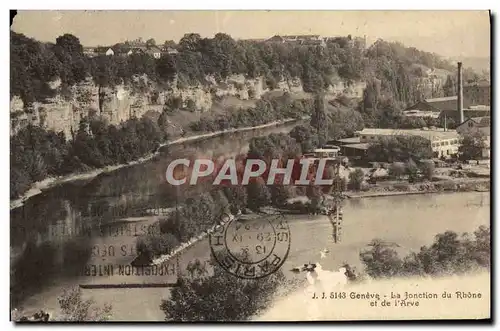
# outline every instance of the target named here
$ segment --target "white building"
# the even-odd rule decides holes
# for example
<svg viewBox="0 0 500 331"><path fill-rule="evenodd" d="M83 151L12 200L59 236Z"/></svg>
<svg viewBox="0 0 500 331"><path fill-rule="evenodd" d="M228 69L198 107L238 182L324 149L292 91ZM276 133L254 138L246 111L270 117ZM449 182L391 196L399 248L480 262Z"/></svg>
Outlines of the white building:
<svg viewBox="0 0 500 331"><path fill-rule="evenodd" d="M441 113L435 111L417 110L405 110L402 114L408 117L413 117L424 118L428 117L433 118L439 118L439 114Z"/></svg>
<svg viewBox="0 0 500 331"><path fill-rule="evenodd" d="M114 55L114 51L110 48L106 51L105 55L107 56L111 56Z"/></svg>
<svg viewBox="0 0 500 331"><path fill-rule="evenodd" d="M324 148L316 149L315 148L314 153L317 158L335 158L339 156L340 148L338 147L334 147L330 148Z"/></svg>
<svg viewBox="0 0 500 331"><path fill-rule="evenodd" d="M374 143L383 137L400 136L419 136L430 141L434 157L450 157L450 156L458 153L458 148L460 144L460 135L455 131L433 130L423 130L413 129L409 130L397 129L385 129L365 128L364 130L356 132L355 135L360 138L360 143Z"/></svg>
<svg viewBox="0 0 500 331"><path fill-rule="evenodd" d="M488 136L491 134L491 125L490 116L484 117L472 117L467 119L463 122L457 126L456 131L462 135L474 133L478 131L482 132Z"/></svg>

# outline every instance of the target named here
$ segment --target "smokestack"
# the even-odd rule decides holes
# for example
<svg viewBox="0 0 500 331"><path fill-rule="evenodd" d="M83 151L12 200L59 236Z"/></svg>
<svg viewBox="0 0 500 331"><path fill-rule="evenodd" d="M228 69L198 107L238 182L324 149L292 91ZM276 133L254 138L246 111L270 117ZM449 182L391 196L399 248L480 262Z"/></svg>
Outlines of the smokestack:
<svg viewBox="0 0 500 331"><path fill-rule="evenodd" d="M464 119L463 104L463 88L462 67L462 63L458 61L458 78L457 99L457 106L460 116L460 122L458 123L463 123Z"/></svg>

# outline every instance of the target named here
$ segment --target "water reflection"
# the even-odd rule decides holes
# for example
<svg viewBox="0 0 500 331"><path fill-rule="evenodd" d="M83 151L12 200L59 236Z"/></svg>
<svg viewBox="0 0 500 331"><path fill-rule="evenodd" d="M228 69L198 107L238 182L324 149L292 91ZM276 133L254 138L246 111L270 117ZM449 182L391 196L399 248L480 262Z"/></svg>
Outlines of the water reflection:
<svg viewBox="0 0 500 331"><path fill-rule="evenodd" d="M192 195L207 190L208 183L181 189L174 188L166 183L164 174L169 163L175 158L224 156L230 157L247 152L249 140L253 137L265 135L275 132L288 132L294 125L283 126L222 136L203 141L186 143L162 148L160 155L145 163L120 169L114 172L103 174L93 179L73 182L56 187L30 199L21 207L11 210L11 283L12 303L16 305L28 296L41 290L46 286L58 282L61 278L78 277L90 257L93 237L88 230L125 218L145 215L147 210L170 207Z"/></svg>

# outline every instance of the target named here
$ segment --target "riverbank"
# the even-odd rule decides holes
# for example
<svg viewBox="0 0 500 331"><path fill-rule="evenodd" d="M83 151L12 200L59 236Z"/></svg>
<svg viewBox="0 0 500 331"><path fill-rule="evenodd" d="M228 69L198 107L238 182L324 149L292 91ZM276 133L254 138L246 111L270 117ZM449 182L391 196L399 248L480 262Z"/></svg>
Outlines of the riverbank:
<svg viewBox="0 0 500 331"><path fill-rule="evenodd" d="M345 195L349 198L357 198L380 197L402 195L408 195L451 192L474 192L472 191L483 192L490 191L491 179L489 178L458 178L460 179L431 182L417 183L411 183L403 182L391 185L383 186L377 186L369 187L366 191L358 192L346 192Z"/></svg>
<svg viewBox="0 0 500 331"><path fill-rule="evenodd" d="M285 119L256 126L231 129L179 138L175 140L161 144L158 148L156 152L145 156L137 160L122 164L115 165L93 170L83 173L74 173L69 175L56 177L47 178L41 181L34 183L30 189L21 197L10 202L10 210L23 206L24 202L50 188L55 186L74 181L91 179L101 174L115 171L119 169L147 162L160 153L161 148L178 144L189 142L199 141L205 139L214 138L223 135L249 131L263 129L275 126L281 126L300 120L298 119Z"/></svg>
<svg viewBox="0 0 500 331"><path fill-rule="evenodd" d="M441 233L449 230L458 233L472 233L478 226L491 224L488 201L482 206L482 194L473 192L465 192L460 194L432 194L428 196L390 197L359 200L362 204L351 200L345 200L343 232L344 236L339 244L333 244L331 240L331 225L325 216L290 215L287 219L293 237L292 248L283 267L284 272L309 261L317 261L320 257L320 253L326 246L330 251L335 250L334 254L325 259L324 269L339 268L341 263L347 261L358 270L362 270L359 253L375 236L387 241L396 242L406 250L418 251L421 246L427 245L434 240L434 234ZM129 289L83 290L85 297L94 299L98 307L108 303L113 306L113 320L118 321L162 320L165 315L158 307L161 300L169 300L172 288L146 288L144 289ZM57 298L65 288L80 285L79 278L72 281L56 281L54 285L40 293L33 295L21 305L26 312L35 312L41 309L55 311L59 309ZM206 238L196 242L192 240L191 244L180 253L180 246L176 250L177 255L167 263L178 263L180 270L184 271L189 262L199 259L202 264L210 259L209 245ZM112 242L92 241L91 245L113 244Z"/></svg>
<svg viewBox="0 0 500 331"><path fill-rule="evenodd" d="M423 194L457 193L466 192L489 192L491 183L489 178L461 178L451 181L441 181L435 182L413 183L403 182L388 186L383 187L384 191L380 191L381 187L373 187L367 191L361 192L345 192L344 196L349 199L354 199L380 197L403 196ZM174 249L172 253L155 258L152 264L157 265L164 263L184 252L192 246L205 238L214 231L215 226L210 229L191 239ZM296 210L284 208L271 207L269 208L262 208L281 212L290 215L297 214ZM306 204L309 200L305 195L288 200L300 201ZM235 216L228 214L229 218L227 221L221 221L222 226L228 221L234 219ZM308 213L298 213L306 215ZM328 196L330 199L334 197Z"/></svg>

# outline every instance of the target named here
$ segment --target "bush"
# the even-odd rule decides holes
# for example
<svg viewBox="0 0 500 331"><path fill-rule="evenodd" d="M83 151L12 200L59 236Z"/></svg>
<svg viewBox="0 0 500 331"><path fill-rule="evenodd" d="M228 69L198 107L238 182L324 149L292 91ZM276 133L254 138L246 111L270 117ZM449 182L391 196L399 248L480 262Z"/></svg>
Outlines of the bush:
<svg viewBox="0 0 500 331"><path fill-rule="evenodd" d="M145 256L150 259L160 256L160 255L169 254L179 245L179 241L175 235L170 233L164 233L160 234L150 234L144 235L138 238L136 242L136 249L139 255Z"/></svg>
<svg viewBox="0 0 500 331"><path fill-rule="evenodd" d="M408 176L410 182L414 182L417 178L418 172L418 168L415 162L411 159L408 161L405 166L406 172L406 173Z"/></svg>
<svg viewBox="0 0 500 331"><path fill-rule="evenodd" d="M349 174L349 184L350 188L358 192L361 188L362 184L364 180L364 173L361 169L357 168Z"/></svg>
<svg viewBox="0 0 500 331"><path fill-rule="evenodd" d="M268 187L261 181L251 181L247 187L248 202L248 206L250 209L257 210L262 207L270 205L271 201L271 195Z"/></svg>
<svg viewBox="0 0 500 331"><path fill-rule="evenodd" d="M474 233L474 238L472 238L466 233L460 237L454 232L448 231L436 235L433 243L430 247L423 246L418 253L412 252L402 260L394 248L399 245L385 243L378 239L374 239L370 245L371 249L363 250L360 254L360 258L365 266L365 270L371 277L376 278L399 276L428 275L433 276L437 276L445 274L461 274L483 268L489 270L491 265L490 254L490 228L485 226L480 226Z"/></svg>
<svg viewBox="0 0 500 331"><path fill-rule="evenodd" d="M367 274L373 278L392 277L398 274L401 268L403 263L395 250L390 246L393 246L378 239L374 239L369 245L371 249L360 252L360 260L364 263Z"/></svg>
<svg viewBox="0 0 500 331"><path fill-rule="evenodd" d="M423 162L421 166L421 170L425 179L430 180L432 180L433 177L435 172L435 167L434 162Z"/></svg>
<svg viewBox="0 0 500 331"><path fill-rule="evenodd" d="M62 315L56 318L58 321L79 322L98 322L107 321L110 317L112 306L110 305L105 305L104 308L92 307L94 300L84 300L82 297L82 293L80 288L73 288L68 290L64 290L63 294L58 299Z"/></svg>
<svg viewBox="0 0 500 331"><path fill-rule="evenodd" d="M279 271L261 279L252 279L248 280L235 277L224 270L217 263L213 263L214 273L209 277L199 261L192 264L189 271L190 275L179 275L179 286L172 289L170 300L163 300L160 307L164 312L166 321L242 321L247 320L268 308L277 293L280 286L285 280L283 273Z"/></svg>
<svg viewBox="0 0 500 331"><path fill-rule="evenodd" d="M393 162L389 168L389 175L390 175L399 179L405 174L405 165L399 162Z"/></svg>

